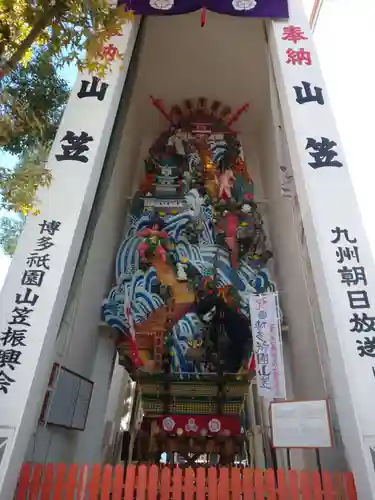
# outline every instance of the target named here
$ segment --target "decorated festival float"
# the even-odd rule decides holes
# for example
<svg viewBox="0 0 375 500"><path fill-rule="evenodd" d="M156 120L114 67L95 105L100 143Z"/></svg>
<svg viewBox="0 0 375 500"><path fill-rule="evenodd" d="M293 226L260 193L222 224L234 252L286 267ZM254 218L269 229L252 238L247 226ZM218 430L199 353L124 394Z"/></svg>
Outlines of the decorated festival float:
<svg viewBox="0 0 375 500"><path fill-rule="evenodd" d="M152 98L152 103L165 117L168 127L150 148L144 167L144 178L132 201L126 235L118 251L116 262L116 283L103 303L102 320L118 333L118 350L121 362L139 385L144 416L138 443L138 460L159 462L161 452L177 452L190 463L203 453L219 454L221 463L231 463L244 447L243 406L255 368L253 356L253 334L250 326L249 295L275 291L266 265L272 255L268 248L262 220L254 199L254 187L246 166L238 134L232 127L249 105L244 105L236 113L218 101L210 102L206 99L188 100L167 111L161 101Z"/></svg>

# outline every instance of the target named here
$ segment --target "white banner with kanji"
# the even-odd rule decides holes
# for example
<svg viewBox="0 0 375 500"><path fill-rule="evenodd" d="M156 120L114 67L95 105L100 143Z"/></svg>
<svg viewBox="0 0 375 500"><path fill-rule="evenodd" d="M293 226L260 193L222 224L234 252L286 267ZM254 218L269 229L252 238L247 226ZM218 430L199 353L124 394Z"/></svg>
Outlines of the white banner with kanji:
<svg viewBox="0 0 375 500"><path fill-rule="evenodd" d="M40 412L40 406L48 384L48 379L56 351L56 341L70 287L72 282L98 185L138 31L139 23L139 19L127 24L104 45L102 54L111 64L111 68L103 78L88 72L79 73L67 105L49 155L48 166L52 173L53 181L49 189L43 189L38 192L40 214L29 218L18 245L1 293L0 306L0 428L13 430L1 441L0 480L0 500L9 500L13 495L22 463Z"/></svg>
<svg viewBox="0 0 375 500"><path fill-rule="evenodd" d="M267 293L260 295L250 295L250 301L249 301L254 350L256 366L256 371L258 390L259 395L271 400L276 398L281 399L286 398L284 367L282 352L282 344L280 324L278 313L277 293Z"/></svg>
<svg viewBox="0 0 375 500"><path fill-rule="evenodd" d="M375 413L375 305L375 263L364 227L352 183L350 168L344 154L344 146L336 128L335 120L330 108L329 97L320 68L311 30L299 0L289 0L290 19L269 23L268 40L287 143L300 210L323 327L319 349L324 347L328 366L324 367L325 376L332 384L333 389L327 389L325 396L333 396L349 466L355 475L358 498L365 499L375 498L375 477L373 464L367 443L375 441L374 417ZM355 99L357 89L353 88L353 95L347 99ZM338 74L346 69L337 67Z"/></svg>

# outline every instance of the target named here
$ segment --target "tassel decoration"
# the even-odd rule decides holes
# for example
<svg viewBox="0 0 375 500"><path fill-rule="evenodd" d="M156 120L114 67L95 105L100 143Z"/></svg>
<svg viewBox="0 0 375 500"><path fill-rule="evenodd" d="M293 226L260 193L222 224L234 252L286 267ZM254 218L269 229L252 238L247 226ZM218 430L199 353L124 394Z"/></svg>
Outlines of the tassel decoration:
<svg viewBox="0 0 375 500"><path fill-rule="evenodd" d="M205 7L203 7L201 13L201 27L204 27L206 23L207 13L207 11Z"/></svg>

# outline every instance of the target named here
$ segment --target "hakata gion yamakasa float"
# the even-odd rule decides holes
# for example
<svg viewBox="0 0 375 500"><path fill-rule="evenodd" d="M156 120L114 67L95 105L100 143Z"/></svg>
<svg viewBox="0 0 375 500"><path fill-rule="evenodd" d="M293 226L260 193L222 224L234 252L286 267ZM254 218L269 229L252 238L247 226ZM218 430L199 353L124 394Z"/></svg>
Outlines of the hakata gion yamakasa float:
<svg viewBox="0 0 375 500"><path fill-rule="evenodd" d="M139 446L142 460L157 460L162 451L178 452L184 456L191 452L196 457L202 453L218 453L222 464L232 462L234 455L240 453L244 439L241 418L242 407L254 372L252 331L250 326L249 297L251 293L263 293L275 290L266 266L272 255L268 249L261 217L255 204L253 184L248 174L240 141L232 126L248 106L244 105L236 112L216 101L188 100L167 112L160 101L152 99L153 103L169 122L169 127L150 148L141 185L132 202L126 235L118 251L116 262L116 284L103 304L102 313L103 321L118 332L118 349L122 363L139 384L142 398L144 443Z"/></svg>

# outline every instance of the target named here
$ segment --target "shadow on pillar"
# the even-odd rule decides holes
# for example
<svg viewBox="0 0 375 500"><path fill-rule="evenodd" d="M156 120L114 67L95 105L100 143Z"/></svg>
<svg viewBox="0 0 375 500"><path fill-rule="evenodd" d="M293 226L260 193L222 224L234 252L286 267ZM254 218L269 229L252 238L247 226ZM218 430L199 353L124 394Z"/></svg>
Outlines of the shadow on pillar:
<svg viewBox="0 0 375 500"><path fill-rule="evenodd" d="M125 431L124 433L123 431L122 444L121 456L121 460L124 464L125 468L128 464L130 445L130 433L129 431Z"/></svg>

